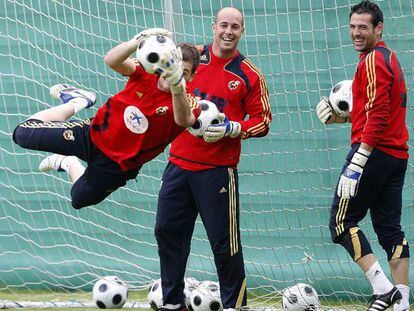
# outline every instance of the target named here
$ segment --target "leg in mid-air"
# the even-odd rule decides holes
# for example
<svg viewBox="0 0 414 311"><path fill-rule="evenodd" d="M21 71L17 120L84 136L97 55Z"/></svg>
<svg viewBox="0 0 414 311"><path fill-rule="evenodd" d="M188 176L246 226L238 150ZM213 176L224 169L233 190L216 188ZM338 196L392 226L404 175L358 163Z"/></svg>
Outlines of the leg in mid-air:
<svg viewBox="0 0 414 311"><path fill-rule="evenodd" d="M83 159L86 150L85 141L88 128L90 123L89 119L81 121L77 120L66 120L71 116L82 109L91 107L96 102L96 97L94 93L78 89L72 86L64 84L57 84L51 87L50 92L53 98L60 99L61 104L57 106L36 113L17 126L13 133L13 139L16 144L26 149L37 150L66 155L74 155Z"/></svg>
<svg viewBox="0 0 414 311"><path fill-rule="evenodd" d="M68 156L57 154L53 154L46 157L40 162L39 166L39 170L43 172L47 172L52 170L61 171L66 171L68 174L72 183L74 183L84 174L85 168L76 156Z"/></svg>
<svg viewBox="0 0 414 311"><path fill-rule="evenodd" d="M64 171L68 172L72 182L74 182L83 174L85 169L79 160L76 156L83 158L84 151L81 143L85 137L83 130L87 125L88 121L75 121L63 122L82 109L91 107L95 104L96 98L96 94L65 84L56 84L50 88L50 93L52 97L61 101L61 105L40 111L31 116L28 120L20 124L14 132L13 137L16 143L25 148L52 152L57 153L43 159L39 165L39 169L44 172L52 170Z"/></svg>
<svg viewBox="0 0 414 311"><path fill-rule="evenodd" d="M53 98L61 100L62 104L51 108L40 111L31 116L29 119L34 119L46 122L57 121L64 121L66 120L76 113L85 108L88 108L94 105L96 101L96 95L92 92L86 91L72 86L67 84L55 84L50 89L50 94Z"/></svg>
<svg viewBox="0 0 414 311"><path fill-rule="evenodd" d="M91 107L96 102L96 97L94 93L82 90L66 84L57 84L51 87L50 92L52 97L61 101L60 105L36 113L28 119L17 126L13 133L13 139L16 144L26 149L44 151L54 153L46 157L40 162L39 169L44 172L52 170L68 172L71 180L75 185L85 172L85 168L78 159L89 162L92 157L96 152L89 138L89 133L90 119L80 120L66 120L71 116L82 109ZM83 204L90 203L82 199Z"/></svg>

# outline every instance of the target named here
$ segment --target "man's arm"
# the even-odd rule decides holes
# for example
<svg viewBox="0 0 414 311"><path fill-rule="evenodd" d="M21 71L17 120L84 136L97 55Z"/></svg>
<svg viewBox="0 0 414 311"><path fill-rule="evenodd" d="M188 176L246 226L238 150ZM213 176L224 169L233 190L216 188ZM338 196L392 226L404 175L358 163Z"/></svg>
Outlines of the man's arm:
<svg viewBox="0 0 414 311"><path fill-rule="evenodd" d="M245 112L250 117L246 120L238 121L231 121L226 117L223 123L211 125L209 125L203 135L204 140L207 142L215 142L225 137L240 139L246 139L250 137L262 137L268 134L272 118L271 114L268 89L265 79L258 69L255 71L250 71L251 78L250 80L251 84L250 89L244 101Z"/></svg>
<svg viewBox="0 0 414 311"><path fill-rule="evenodd" d="M196 117L193 113L193 109L197 109L196 116L201 112L197 102L195 98L188 95L185 92L183 93L173 95L173 101L174 119L176 124L183 127L189 127L195 123Z"/></svg>
<svg viewBox="0 0 414 311"><path fill-rule="evenodd" d="M111 49L104 57L104 61L107 66L111 68L115 71L123 75L128 76L135 72L137 63L132 59L128 57L136 51L139 45L143 40L149 36L158 35L162 35L170 37L172 33L165 29L159 28L152 28L143 31L138 34L133 38L127 42L123 42Z"/></svg>
<svg viewBox="0 0 414 311"><path fill-rule="evenodd" d="M269 131L272 118L270 107L269 94L267 84L265 78L256 67L256 71L251 72L252 77L251 80L251 88L246 97L245 102L245 109L249 117L247 120L241 121L241 136L243 140L251 137L263 137L267 135Z"/></svg>
<svg viewBox="0 0 414 311"><path fill-rule="evenodd" d="M137 65L133 59L128 57L137 49L138 45L137 40L131 40L126 42L123 42L111 49L104 57L104 61L106 65L115 71L125 76L129 76L135 72Z"/></svg>
<svg viewBox="0 0 414 311"><path fill-rule="evenodd" d="M186 92L186 83L183 77L182 55L180 47L179 48L166 52L160 62L160 65L154 67L154 71L160 73L161 77L169 84L173 102L174 120L176 124L182 127L187 127L192 126L199 114L195 116L193 114L193 109L197 107L199 109L198 105L195 98L188 96Z"/></svg>

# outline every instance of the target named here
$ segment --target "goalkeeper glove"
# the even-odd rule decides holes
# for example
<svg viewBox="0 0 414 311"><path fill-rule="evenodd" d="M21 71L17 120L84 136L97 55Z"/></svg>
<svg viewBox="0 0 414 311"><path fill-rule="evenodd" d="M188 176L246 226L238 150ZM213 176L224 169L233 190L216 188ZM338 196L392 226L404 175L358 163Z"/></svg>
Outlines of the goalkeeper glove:
<svg viewBox="0 0 414 311"><path fill-rule="evenodd" d="M186 89L186 84L183 78L182 55L181 48L179 47L176 49L170 50L169 52L164 54L161 60L160 65L155 66L154 70L161 74L162 77L167 81L170 86L171 94L175 95L184 93Z"/></svg>
<svg viewBox="0 0 414 311"><path fill-rule="evenodd" d="M129 42L133 51L135 51L140 44L143 40L150 36L154 36L161 35L171 38L172 37L172 33L168 30L161 28L151 28L143 31L134 36Z"/></svg>
<svg viewBox="0 0 414 311"><path fill-rule="evenodd" d="M240 122L230 121L226 116L223 122L224 123L216 124L212 124L207 127L203 135L203 138L205 142L216 142L221 139L225 137L235 138L239 136L241 132L241 126Z"/></svg>
<svg viewBox="0 0 414 311"><path fill-rule="evenodd" d="M324 96L323 95L317 105L316 109L318 117L322 123L326 124L341 123L345 123L349 121L349 117L342 117L337 114L334 110L330 103L328 98Z"/></svg>
<svg viewBox="0 0 414 311"><path fill-rule="evenodd" d="M340 177L338 185L337 193L339 197L344 198L348 198L356 196L358 188L359 182L361 178L363 171L365 165L371 152L361 147L359 148L352 157L351 162L346 168Z"/></svg>

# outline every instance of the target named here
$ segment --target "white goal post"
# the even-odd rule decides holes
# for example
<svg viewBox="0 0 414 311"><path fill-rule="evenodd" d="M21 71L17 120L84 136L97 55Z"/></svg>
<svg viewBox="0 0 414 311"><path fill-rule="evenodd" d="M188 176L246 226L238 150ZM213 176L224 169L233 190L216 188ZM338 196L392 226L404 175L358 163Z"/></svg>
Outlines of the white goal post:
<svg viewBox="0 0 414 311"><path fill-rule="evenodd" d="M268 83L273 119L270 132L265 138L244 140L239 168L241 213L240 223L249 294L249 305L255 308L273 306L280 300L280 290L297 283L309 283L318 291L322 304L349 304L354 308L366 303L371 293L368 282L342 247L332 244L328 227L329 211L335 184L349 146L349 125L324 127L316 117L315 107L320 97L328 94L332 85L341 80L352 79L358 58L349 39L349 8L358 0L261 0L257 1L227 0L157 1L133 0L5 0L0 5L0 301L6 301L9 294L26 293L29 300L37 290L49 293L52 301L55 292L90 291L97 278L107 275L117 275L136 289L143 289L153 280L159 278L159 263L154 231L157 196L161 175L166 165L167 153L161 155L143 168L136 181L131 181L100 204L77 211L70 206L70 182L65 174L38 172L38 164L46 153L22 149L13 143L12 134L16 125L38 111L55 105L49 94L49 87L56 83L68 83L97 92L98 106L123 87L126 79L104 66L103 57L110 48L147 28L164 27L173 30L175 40L199 44L212 42L211 24L218 8L228 6L238 7L245 16L245 32L240 42L240 49L263 73ZM408 124L411 133L413 128L414 76L414 0L378 0L385 17L384 40L396 52L404 72L408 90ZM199 279L217 280L213 257L202 225L198 220L194 235L187 275ZM403 225L408 241L414 241L414 162L410 158L403 196ZM385 252L379 246L370 222L367 217L361 225L383 267L387 267ZM79 113L78 118L91 117L97 108Z"/></svg>

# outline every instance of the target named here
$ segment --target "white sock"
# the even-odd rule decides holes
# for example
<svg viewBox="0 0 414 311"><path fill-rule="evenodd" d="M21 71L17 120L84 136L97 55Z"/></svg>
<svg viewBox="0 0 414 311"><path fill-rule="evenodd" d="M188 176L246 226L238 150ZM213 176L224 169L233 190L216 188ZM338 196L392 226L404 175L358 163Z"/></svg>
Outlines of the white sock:
<svg viewBox="0 0 414 311"><path fill-rule="evenodd" d="M83 109L84 109L87 107L88 103L87 99L77 97L79 98L75 98L69 101L68 104L70 104L73 108L74 109L74 113L76 113Z"/></svg>
<svg viewBox="0 0 414 311"><path fill-rule="evenodd" d="M372 286L374 294L383 294L388 292L393 289L394 286L389 280L384 273L381 267L378 262L379 261L376 261L365 274Z"/></svg>
<svg viewBox="0 0 414 311"><path fill-rule="evenodd" d="M408 286L401 284L397 284L396 287L398 288L402 295L402 298L399 304L394 304L393 309L394 311L398 311L409 310L409 293L410 289L409 286Z"/></svg>
<svg viewBox="0 0 414 311"><path fill-rule="evenodd" d="M67 172L69 172L69 168L75 161L79 161L77 157L73 156L67 156L63 158L61 163L60 166L61 168Z"/></svg>
<svg viewBox="0 0 414 311"><path fill-rule="evenodd" d="M164 307L163 308L170 310L175 310L181 307L181 304L166 304L162 306Z"/></svg>

